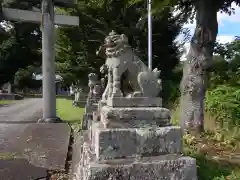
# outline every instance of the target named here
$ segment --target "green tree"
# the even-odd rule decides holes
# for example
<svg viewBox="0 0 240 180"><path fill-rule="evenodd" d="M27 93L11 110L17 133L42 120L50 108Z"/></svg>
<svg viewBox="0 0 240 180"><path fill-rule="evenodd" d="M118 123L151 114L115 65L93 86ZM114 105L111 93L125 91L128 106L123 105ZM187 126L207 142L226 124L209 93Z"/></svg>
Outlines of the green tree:
<svg viewBox="0 0 240 180"><path fill-rule="evenodd" d="M41 55L39 49L41 46L41 35L39 25L30 23L18 22L13 22L5 21L5 24L11 28L7 29L2 27L3 31L0 35L1 40L0 44L0 86L5 83L11 80L16 72L21 68L24 68L31 64L41 65ZM3 4L5 7L9 7L23 9L31 9L34 5L38 6L40 5L35 3L38 1L29 1L29 3L24 3L17 1L2 1L1 8ZM1 22L4 20L3 14L0 14Z"/></svg>
<svg viewBox="0 0 240 180"><path fill-rule="evenodd" d="M230 43L222 44L218 44L215 48L215 53L218 54L213 57L213 60L208 69L208 71L210 75L210 80L211 84L209 84L210 89L214 88L219 85L225 84L232 87L235 86L235 87L239 87L240 83L240 41L237 37L235 40Z"/></svg>
<svg viewBox="0 0 240 180"><path fill-rule="evenodd" d="M182 93L181 100L181 112L180 119L182 127L188 130L192 130L200 132L204 130L204 100L206 88L207 75L206 70L212 62L212 57L217 34L218 33L217 12L222 11L231 14L232 10L231 5L233 1L239 6L240 1L223 0L215 1L200 0L196 1L188 0L183 2L181 1L180 5L185 9L193 9L195 13L196 26L195 31L190 43L190 49L187 56L187 61L186 61L183 69L183 73L181 93Z"/></svg>
<svg viewBox="0 0 240 180"><path fill-rule="evenodd" d="M15 87L17 87L19 89L30 88L35 89L40 87L41 83L41 81L35 80L33 77L33 73L37 72L36 71L36 67L32 66L29 66L24 69L19 69L15 74L14 83Z"/></svg>

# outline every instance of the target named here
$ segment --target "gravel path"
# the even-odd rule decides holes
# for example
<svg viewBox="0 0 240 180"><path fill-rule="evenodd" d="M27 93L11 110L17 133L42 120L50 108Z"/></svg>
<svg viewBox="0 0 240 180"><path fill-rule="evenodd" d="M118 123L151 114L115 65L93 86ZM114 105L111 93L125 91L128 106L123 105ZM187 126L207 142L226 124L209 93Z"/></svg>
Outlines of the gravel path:
<svg viewBox="0 0 240 180"><path fill-rule="evenodd" d="M28 99L20 100L15 104L13 104L9 106L4 107L0 107L0 123L33 123L37 122L37 119L41 118L42 114L42 99L38 98L30 98Z"/></svg>

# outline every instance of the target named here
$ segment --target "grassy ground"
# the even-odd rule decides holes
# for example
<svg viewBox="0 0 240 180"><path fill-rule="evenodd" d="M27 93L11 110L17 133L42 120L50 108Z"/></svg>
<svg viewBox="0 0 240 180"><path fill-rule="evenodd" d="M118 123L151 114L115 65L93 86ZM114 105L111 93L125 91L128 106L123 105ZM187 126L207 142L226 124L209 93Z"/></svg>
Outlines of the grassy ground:
<svg viewBox="0 0 240 180"><path fill-rule="evenodd" d="M185 154L193 157L197 159L198 170L198 174L199 180L240 180L240 133L237 134L232 131L222 129L218 129L215 123L214 124L215 120L207 115L206 114L205 121L205 126L206 132L197 137L187 134L184 137L184 150ZM173 112L173 124L178 124L177 120L179 116L179 111L177 110Z"/></svg>
<svg viewBox="0 0 240 180"><path fill-rule="evenodd" d="M5 153L1 152L0 153L0 160L9 160L16 159L17 158L17 154L16 153L4 152Z"/></svg>
<svg viewBox="0 0 240 180"><path fill-rule="evenodd" d="M6 105L14 103L14 101L12 100L0 100L0 105Z"/></svg>
<svg viewBox="0 0 240 180"><path fill-rule="evenodd" d="M76 123L81 124L83 113L84 115L84 107L76 107L72 106L72 100L61 98L57 98L57 114L61 119L70 123Z"/></svg>

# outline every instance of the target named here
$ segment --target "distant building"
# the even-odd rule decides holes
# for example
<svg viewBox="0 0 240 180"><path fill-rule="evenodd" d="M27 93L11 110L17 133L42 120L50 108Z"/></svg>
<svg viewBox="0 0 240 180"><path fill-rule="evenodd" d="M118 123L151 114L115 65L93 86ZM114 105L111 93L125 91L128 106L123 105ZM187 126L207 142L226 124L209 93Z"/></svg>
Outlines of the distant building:
<svg viewBox="0 0 240 180"><path fill-rule="evenodd" d="M42 74L33 74L33 79L38 80L42 80L43 78ZM63 79L60 75L56 74L55 77L55 82L57 83L63 81Z"/></svg>
<svg viewBox="0 0 240 180"><path fill-rule="evenodd" d="M56 90L56 94L64 94L68 95L69 93L68 91L61 87L60 83L64 80L63 79L60 75L56 74L55 76ZM33 79L38 80L39 80L39 81L43 79L43 78L42 74L33 74ZM42 92L42 88L40 88L40 92Z"/></svg>
<svg viewBox="0 0 240 180"><path fill-rule="evenodd" d="M9 83L5 83L1 88L1 91L7 93L11 93L12 91L12 86L10 82L7 82Z"/></svg>

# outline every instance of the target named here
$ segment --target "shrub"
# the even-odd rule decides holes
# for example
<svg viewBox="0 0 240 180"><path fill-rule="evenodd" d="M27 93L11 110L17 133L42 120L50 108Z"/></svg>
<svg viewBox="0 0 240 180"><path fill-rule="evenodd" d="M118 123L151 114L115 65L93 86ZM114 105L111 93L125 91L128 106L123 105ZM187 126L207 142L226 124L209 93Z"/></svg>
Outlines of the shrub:
<svg viewBox="0 0 240 180"><path fill-rule="evenodd" d="M221 85L211 90L207 91L206 95L205 106L205 110L211 114L209 115L214 116L214 117L219 123L222 129L226 124L228 129L229 128L235 126L239 127L240 123L240 90L236 87L232 87L224 85Z"/></svg>

